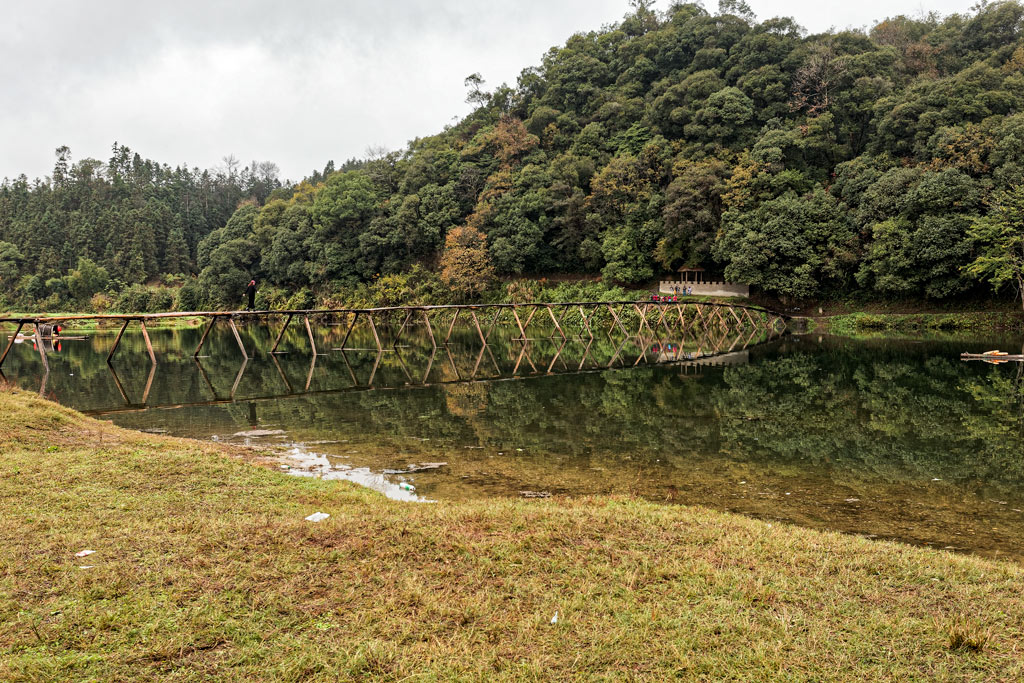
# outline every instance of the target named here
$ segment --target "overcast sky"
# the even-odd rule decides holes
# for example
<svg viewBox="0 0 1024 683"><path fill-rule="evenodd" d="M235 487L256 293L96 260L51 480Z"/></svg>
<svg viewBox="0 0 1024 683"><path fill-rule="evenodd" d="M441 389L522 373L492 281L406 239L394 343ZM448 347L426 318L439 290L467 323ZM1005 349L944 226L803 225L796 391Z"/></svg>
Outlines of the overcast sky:
<svg viewBox="0 0 1024 683"><path fill-rule="evenodd" d="M592 30L621 18L629 8L627 0L524 0L496 3L479 0L308 0L304 2L191 0L153 3L142 0L5 0L0 25L0 178L25 173L31 178L50 174L56 146L69 145L74 161L88 156L106 160L115 141L159 162L213 168L229 153L244 162L270 160L279 164L283 177L298 179L327 162L362 156L369 145L398 149L413 137L429 135L468 112L463 79L479 71L489 87L514 80L522 68L538 64L547 48L563 43L574 32ZM831 0L747 0L759 18L790 15L811 32L868 25L887 16L933 10L945 13L968 11L974 0L868 0L835 2ZM670 0L659 0L655 8L666 9ZM718 0L708 0L705 5L714 11Z"/></svg>

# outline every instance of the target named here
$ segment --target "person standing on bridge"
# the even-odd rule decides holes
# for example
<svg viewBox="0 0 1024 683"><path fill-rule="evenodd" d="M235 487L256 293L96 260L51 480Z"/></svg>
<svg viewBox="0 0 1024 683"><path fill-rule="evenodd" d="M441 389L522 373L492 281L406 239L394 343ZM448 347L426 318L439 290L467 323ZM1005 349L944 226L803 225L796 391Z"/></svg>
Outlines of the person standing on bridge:
<svg viewBox="0 0 1024 683"><path fill-rule="evenodd" d="M256 292L256 284L255 279L251 279L246 289L247 303L246 311L254 311L254 303Z"/></svg>

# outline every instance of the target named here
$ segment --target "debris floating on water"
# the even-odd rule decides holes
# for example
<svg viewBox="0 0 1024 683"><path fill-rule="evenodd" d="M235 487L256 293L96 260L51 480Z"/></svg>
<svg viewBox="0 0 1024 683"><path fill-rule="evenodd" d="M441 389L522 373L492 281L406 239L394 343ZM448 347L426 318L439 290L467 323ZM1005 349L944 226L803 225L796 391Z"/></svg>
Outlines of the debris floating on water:
<svg viewBox="0 0 1024 683"><path fill-rule="evenodd" d="M402 482L399 484L399 488L403 490L410 491L415 491L415 487L407 482Z"/></svg>
<svg viewBox="0 0 1024 683"><path fill-rule="evenodd" d="M432 470L447 466L448 462L421 462L423 463L409 464L406 468L406 472L414 472Z"/></svg>
<svg viewBox="0 0 1024 683"><path fill-rule="evenodd" d="M256 430L242 431L234 434L233 437L241 437L250 438L272 436L285 434L284 430L279 429L275 430L258 429Z"/></svg>
<svg viewBox="0 0 1024 683"><path fill-rule="evenodd" d="M330 517L330 514L319 512L313 514L304 518L306 521L315 522L319 522L324 520Z"/></svg>
<svg viewBox="0 0 1024 683"><path fill-rule="evenodd" d="M552 493L545 491L537 491L523 490L519 492L519 496L526 498L550 498Z"/></svg>

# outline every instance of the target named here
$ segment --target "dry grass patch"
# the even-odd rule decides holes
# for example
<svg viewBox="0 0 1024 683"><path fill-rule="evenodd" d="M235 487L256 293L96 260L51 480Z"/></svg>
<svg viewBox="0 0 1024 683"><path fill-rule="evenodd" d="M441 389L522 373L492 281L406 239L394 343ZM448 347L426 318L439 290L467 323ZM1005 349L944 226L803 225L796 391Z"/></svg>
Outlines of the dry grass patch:
<svg viewBox="0 0 1024 683"><path fill-rule="evenodd" d="M848 680L859 676L891 680L1018 680L1023 672L1019 645L1024 626L1023 571L1015 565L765 523L699 509L660 505L622 498L403 505L350 485L289 477L225 457L220 446L127 432L17 391L0 391L0 662L0 678L8 680L101 679L401 680L638 679ZM315 525L302 518L318 509L332 516ZM97 553L76 559L83 548Z"/></svg>

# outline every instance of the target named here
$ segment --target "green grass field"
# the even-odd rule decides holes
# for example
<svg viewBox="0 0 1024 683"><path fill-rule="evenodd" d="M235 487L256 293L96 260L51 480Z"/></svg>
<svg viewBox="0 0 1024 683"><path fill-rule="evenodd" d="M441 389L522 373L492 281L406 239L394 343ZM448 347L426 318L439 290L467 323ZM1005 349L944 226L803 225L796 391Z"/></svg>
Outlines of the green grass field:
<svg viewBox="0 0 1024 683"><path fill-rule="evenodd" d="M253 454L210 444L131 433L7 387L0 396L0 680L665 680L1021 680L1024 624L1024 571L1016 565L767 523L701 509L609 498L421 504L401 504L348 484L290 477L253 463ZM317 510L332 516L319 524L302 520Z"/></svg>

